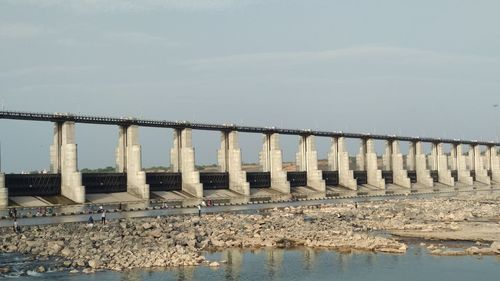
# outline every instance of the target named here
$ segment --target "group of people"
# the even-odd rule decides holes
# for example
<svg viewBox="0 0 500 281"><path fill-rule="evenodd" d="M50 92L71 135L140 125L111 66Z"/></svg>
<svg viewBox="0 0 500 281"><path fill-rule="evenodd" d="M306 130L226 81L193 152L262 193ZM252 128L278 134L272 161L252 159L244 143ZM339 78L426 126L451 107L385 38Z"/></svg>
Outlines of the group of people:
<svg viewBox="0 0 500 281"><path fill-rule="evenodd" d="M21 231L20 227L17 221L18 213L16 208L12 208L10 209L9 210L9 216L12 220L13 218L13 229L15 233L20 233Z"/></svg>
<svg viewBox="0 0 500 281"><path fill-rule="evenodd" d="M103 208L102 204L99 208L98 213L102 214L101 215L101 222L102 224L106 224L106 218L107 210ZM89 224L87 225L93 226L95 222L91 211L91 213L87 222Z"/></svg>

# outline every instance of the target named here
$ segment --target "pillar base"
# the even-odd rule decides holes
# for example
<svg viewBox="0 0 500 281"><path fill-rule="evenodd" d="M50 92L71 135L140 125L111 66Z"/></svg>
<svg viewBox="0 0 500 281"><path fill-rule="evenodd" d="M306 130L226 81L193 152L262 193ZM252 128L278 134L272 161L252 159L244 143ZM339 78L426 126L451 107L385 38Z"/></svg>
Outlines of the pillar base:
<svg viewBox="0 0 500 281"><path fill-rule="evenodd" d="M279 192L286 194L290 194L291 192L290 183L288 182L286 172L282 171L280 172L275 172L271 174L271 186L270 188Z"/></svg>
<svg viewBox="0 0 500 281"><path fill-rule="evenodd" d="M376 187L380 189L385 189L385 180L382 176L382 171L377 169L377 160L378 162L377 155L374 153L367 153L366 159L367 163L367 180L368 184Z"/></svg>
<svg viewBox="0 0 500 281"><path fill-rule="evenodd" d="M197 171L194 171L190 172L182 172L182 191L187 193L197 198L203 198L203 184L199 182L199 172Z"/></svg>
<svg viewBox="0 0 500 281"><path fill-rule="evenodd" d="M240 172L229 172L229 189L235 192L245 196L250 196L250 185L246 180L246 174L245 170ZM244 181L242 180L245 179Z"/></svg>
<svg viewBox="0 0 500 281"><path fill-rule="evenodd" d="M393 183L400 186L407 188L411 188L411 181L409 177L408 179L408 175L406 170L400 170L398 171L393 171Z"/></svg>
<svg viewBox="0 0 500 281"><path fill-rule="evenodd" d="M76 203L80 204L84 204L85 202L85 187L80 185L81 186L61 186L61 195L71 200Z"/></svg>
<svg viewBox="0 0 500 281"><path fill-rule="evenodd" d="M484 171L481 173L478 172L480 171L476 171L476 181L484 184L491 185L491 180L486 171L482 170Z"/></svg>
<svg viewBox="0 0 500 281"><path fill-rule="evenodd" d="M137 196L142 199L147 200L150 198L150 190L149 185L145 183L146 181L146 173L143 171L138 171L140 172L136 172L136 174L134 178L133 176L134 182L128 182L127 185L127 192L133 195ZM127 174L127 178L129 177Z"/></svg>
<svg viewBox="0 0 500 281"><path fill-rule="evenodd" d="M8 190L5 188L1 189L0 190L0 209L7 208L8 206Z"/></svg>
<svg viewBox="0 0 500 281"><path fill-rule="evenodd" d="M473 184L473 178L471 176L467 176L471 174L470 173L469 171L465 171L461 172L458 172L458 181L465 184L472 186Z"/></svg>
<svg viewBox="0 0 500 281"><path fill-rule="evenodd" d="M500 171L498 172L493 171L492 174L492 180L497 183L500 183Z"/></svg>
<svg viewBox="0 0 500 281"><path fill-rule="evenodd" d="M307 185L307 186L312 188L316 191L321 192L326 192L326 181L322 179L322 171L317 171L315 172L308 172ZM312 174L312 177L310 177L310 174Z"/></svg>

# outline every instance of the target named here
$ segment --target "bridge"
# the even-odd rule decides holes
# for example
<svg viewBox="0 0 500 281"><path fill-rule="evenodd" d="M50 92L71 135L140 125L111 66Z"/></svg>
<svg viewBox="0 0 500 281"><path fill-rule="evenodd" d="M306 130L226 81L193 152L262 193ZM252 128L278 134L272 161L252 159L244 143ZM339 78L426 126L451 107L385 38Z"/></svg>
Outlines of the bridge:
<svg viewBox="0 0 500 281"><path fill-rule="evenodd" d="M376 191L384 193L396 189L411 192L428 189L463 188L473 188L478 185L489 188L500 181L500 157L498 151L500 143L484 141L353 133L267 127L257 127L195 123L79 115L60 113L55 114L11 111L0 111L0 119L52 122L54 126L53 142L50 148L50 173L31 175L0 173L0 208L6 208L10 199L19 196L62 196L77 204L86 202L90 197L105 193L126 193L139 200L148 200L153 193L160 197L168 193L181 193L192 198L204 198L210 191L225 190L241 197L248 198L262 190L267 190L268 194L288 195L294 192L313 192L321 194L335 193L339 191L354 192ZM116 150L116 173L80 173L77 164L77 147L75 137L75 123L85 123L116 126L119 132L118 143ZM174 132L171 156L172 172L146 173L142 167L141 158L141 148L138 137L140 127L172 128ZM221 145L218 151L218 172L200 172L195 169L195 155L192 143L192 130L202 130L219 131L221 135ZM259 155L260 172L247 172L242 169L241 150L238 143L238 133L254 133L263 135L262 148ZM298 137L298 151L296 155L297 171L284 171L279 139L279 135L294 135ZM328 169L319 170L315 140L318 136L330 138L331 144L328 156ZM360 139L360 147L353 169L346 146L346 139ZM385 149L380 162L374 148L374 140L385 140ZM410 145L408 155L402 155L399 142L406 142ZM431 145L430 153L426 154L423 148L424 142ZM449 154L444 152L445 144L451 147ZM470 147L467 153L462 152L465 145Z"/></svg>

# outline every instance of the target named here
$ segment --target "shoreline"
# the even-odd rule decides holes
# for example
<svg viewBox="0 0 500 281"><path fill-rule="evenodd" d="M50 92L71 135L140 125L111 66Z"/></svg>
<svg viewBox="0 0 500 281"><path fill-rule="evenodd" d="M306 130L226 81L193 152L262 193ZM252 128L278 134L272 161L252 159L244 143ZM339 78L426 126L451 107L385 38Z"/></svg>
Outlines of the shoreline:
<svg viewBox="0 0 500 281"><path fill-rule="evenodd" d="M215 213L205 214L200 218L193 215L176 215L153 218L137 218L113 220L104 226L97 222L92 228L83 223L70 223L55 225L25 226L21 234L14 234L11 227L0 228L1 242L0 252L18 252L41 260L49 258L54 259L57 271L78 271L89 273L99 270L123 271L139 268L154 268L204 265L217 268L221 261L207 261L203 253L209 251L218 251L230 248L237 248L243 251L264 248L282 248L289 249L299 247L332 250L342 253L360 251L404 254L411 243L408 239L423 239L419 246L425 246L431 255L500 255L500 222L497 217L500 212L500 195L488 195L461 198L404 199L358 203L358 208L352 203L276 208L250 214L234 213ZM463 240L468 247L463 249L447 247L445 241L456 241Z"/></svg>

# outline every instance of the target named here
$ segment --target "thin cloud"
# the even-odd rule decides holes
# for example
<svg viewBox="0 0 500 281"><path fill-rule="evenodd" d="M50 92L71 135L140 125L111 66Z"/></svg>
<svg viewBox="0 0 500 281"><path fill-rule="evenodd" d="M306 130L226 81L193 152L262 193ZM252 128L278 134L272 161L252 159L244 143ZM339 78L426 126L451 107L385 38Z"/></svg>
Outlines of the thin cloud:
<svg viewBox="0 0 500 281"><path fill-rule="evenodd" d="M241 7L266 2L265 0L139 0L141 1L133 0L25 0L21 1L17 0L6 0L3 2L12 5L23 5L47 8L63 8L81 12L133 12L155 10L161 9L168 10L200 11L207 10L223 10L237 7ZM267 0L270 1L278 1L276 0Z"/></svg>
<svg viewBox="0 0 500 281"><path fill-rule="evenodd" d="M0 39L22 39L38 37L52 32L45 27L38 26L30 24L22 23L5 23L0 25Z"/></svg>
<svg viewBox="0 0 500 281"><path fill-rule="evenodd" d="M496 63L500 62L499 58L472 55L450 54L444 54L432 51L417 49L388 46L362 46L342 49L308 52L283 52L244 54L220 57L200 59L187 62L187 66L193 70L204 70L234 68L252 68L271 65L274 67L284 68L296 65L313 64L329 64L340 61L347 60L351 61L355 60L360 62L374 60L381 61L386 61L396 64L432 64L455 63Z"/></svg>

